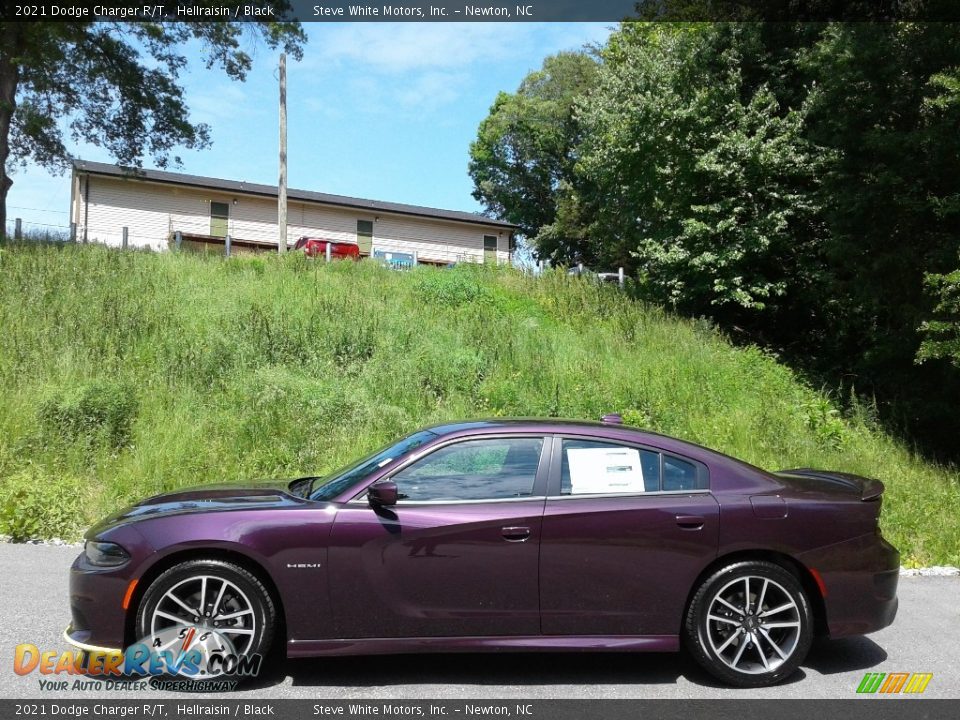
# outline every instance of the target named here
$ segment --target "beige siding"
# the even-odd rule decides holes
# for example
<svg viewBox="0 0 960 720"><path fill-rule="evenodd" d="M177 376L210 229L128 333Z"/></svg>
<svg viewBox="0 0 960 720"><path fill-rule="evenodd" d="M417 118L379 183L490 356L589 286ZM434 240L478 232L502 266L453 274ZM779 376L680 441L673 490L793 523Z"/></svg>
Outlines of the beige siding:
<svg viewBox="0 0 960 720"><path fill-rule="evenodd" d="M157 250L167 249L171 232L175 230L206 235L210 230L210 200L230 203L233 198L222 193L207 193L189 188L96 176L90 176L88 205L86 212L81 198L79 236L83 237L83 217L85 212L87 217L87 236L89 240L115 246L121 245L123 226L129 227L129 244L134 247L147 247Z"/></svg>
<svg viewBox="0 0 960 720"><path fill-rule="evenodd" d="M147 247L157 250L167 249L173 231L203 235L210 233L210 201L229 204L228 230L232 237L265 242L277 242L277 207L275 199L190 188L164 184L93 176L85 176L78 184L74 208L79 238L83 238L85 211L88 225L86 229L89 240L116 246L121 244L123 226L129 227L129 244L133 247ZM498 235L498 261L507 262L509 233L499 228L403 215L366 213L362 210L291 201L288 211L288 239L291 244L300 236L314 236L355 243L357 220L374 221L373 248L416 254L420 259L438 262L483 262L483 235ZM88 205L85 210L82 194L86 188L86 177L90 179Z"/></svg>
<svg viewBox="0 0 960 720"><path fill-rule="evenodd" d="M450 262L483 262L484 235L499 235L497 229L459 223L435 222L428 223L412 217L396 216L381 216L379 221L374 223L374 247L403 252L417 252L418 257L427 260ZM507 233L498 236L498 261L506 262L509 258L507 251Z"/></svg>

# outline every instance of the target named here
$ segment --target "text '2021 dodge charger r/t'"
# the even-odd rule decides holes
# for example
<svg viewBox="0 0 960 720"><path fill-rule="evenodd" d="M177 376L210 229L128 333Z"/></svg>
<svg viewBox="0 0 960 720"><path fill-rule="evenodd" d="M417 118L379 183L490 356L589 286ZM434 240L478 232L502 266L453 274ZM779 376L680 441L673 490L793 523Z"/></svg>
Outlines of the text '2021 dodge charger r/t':
<svg viewBox="0 0 960 720"><path fill-rule="evenodd" d="M124 649L145 638L171 637L162 647L213 635L243 658L284 642L289 657L385 653L530 650L677 651L684 647L714 676L734 686L763 686L783 680L801 664L815 634L834 637L869 633L891 624L897 611L898 552L879 533L882 483L852 475L803 469L770 473L695 444L623 426L615 415L599 423L524 419L460 422L420 430L326 478L183 489L147 499L93 526L71 572L69 642L87 651Z"/></svg>

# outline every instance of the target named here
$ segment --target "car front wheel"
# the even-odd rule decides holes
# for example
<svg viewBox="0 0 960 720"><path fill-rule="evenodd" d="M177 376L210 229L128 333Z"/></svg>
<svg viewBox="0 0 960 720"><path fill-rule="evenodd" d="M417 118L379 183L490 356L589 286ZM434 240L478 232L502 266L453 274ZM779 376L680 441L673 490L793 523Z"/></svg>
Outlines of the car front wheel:
<svg viewBox="0 0 960 720"><path fill-rule="evenodd" d="M715 677L729 684L744 687L757 687L775 684L793 673L805 657L811 645L813 633L812 618L808 600L799 581L793 574L776 564L758 561L732 563L708 577L697 589L687 613L685 625L686 644L698 663Z"/></svg>
<svg viewBox="0 0 960 720"><path fill-rule="evenodd" d="M147 642L157 651L172 650L175 655L187 650L198 649L202 658L199 675L208 678L217 676L226 670L219 662L226 656L266 656L273 638L276 611L270 594L258 578L243 567L222 560L198 559L181 563L163 572L148 587L139 606L136 622L138 639ZM214 655L220 655L211 667L207 664Z"/></svg>

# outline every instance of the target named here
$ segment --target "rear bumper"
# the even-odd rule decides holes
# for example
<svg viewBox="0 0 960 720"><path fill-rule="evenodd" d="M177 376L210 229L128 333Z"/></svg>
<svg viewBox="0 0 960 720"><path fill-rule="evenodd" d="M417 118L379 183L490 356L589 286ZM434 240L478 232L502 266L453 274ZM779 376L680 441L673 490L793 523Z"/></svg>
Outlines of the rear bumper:
<svg viewBox="0 0 960 720"><path fill-rule="evenodd" d="M878 534L872 534L803 554L798 558L808 568L816 570L822 578L826 593L823 599L828 631L831 638L867 634L889 626L895 619L898 610L899 552Z"/></svg>

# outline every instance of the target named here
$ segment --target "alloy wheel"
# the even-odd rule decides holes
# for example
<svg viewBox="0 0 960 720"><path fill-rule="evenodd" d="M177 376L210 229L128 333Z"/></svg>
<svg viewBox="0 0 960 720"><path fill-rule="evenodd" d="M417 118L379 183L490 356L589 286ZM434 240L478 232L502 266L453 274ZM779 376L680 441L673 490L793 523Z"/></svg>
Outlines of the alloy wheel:
<svg viewBox="0 0 960 720"><path fill-rule="evenodd" d="M211 575L199 575L182 580L168 589L154 606L151 618L151 633L156 636L171 628L191 627L204 634L209 633L211 637L227 637L238 654L247 653L257 632L257 616L251 601L238 585L222 577Z"/></svg>
<svg viewBox="0 0 960 720"><path fill-rule="evenodd" d="M802 620L801 611L793 595L779 583L768 577L745 575L732 580L721 587L711 598L706 615L706 637L717 658L733 671L748 674L772 673L790 659L800 641Z"/></svg>

